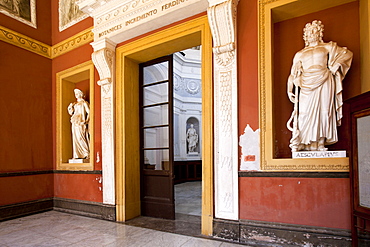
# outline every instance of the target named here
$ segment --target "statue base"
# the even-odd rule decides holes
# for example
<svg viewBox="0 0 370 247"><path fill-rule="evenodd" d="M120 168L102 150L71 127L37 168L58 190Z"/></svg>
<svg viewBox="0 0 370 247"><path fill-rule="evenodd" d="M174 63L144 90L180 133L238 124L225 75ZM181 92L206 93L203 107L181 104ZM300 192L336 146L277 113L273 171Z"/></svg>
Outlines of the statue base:
<svg viewBox="0 0 370 247"><path fill-rule="evenodd" d="M69 159L69 163L90 163L90 159Z"/></svg>
<svg viewBox="0 0 370 247"><path fill-rule="evenodd" d="M337 158L346 157L346 151L342 151L343 150L339 151L304 151L292 152L292 157L293 159L298 158Z"/></svg>
<svg viewBox="0 0 370 247"><path fill-rule="evenodd" d="M200 154L197 152L188 152L188 154L186 155L191 156L197 156Z"/></svg>

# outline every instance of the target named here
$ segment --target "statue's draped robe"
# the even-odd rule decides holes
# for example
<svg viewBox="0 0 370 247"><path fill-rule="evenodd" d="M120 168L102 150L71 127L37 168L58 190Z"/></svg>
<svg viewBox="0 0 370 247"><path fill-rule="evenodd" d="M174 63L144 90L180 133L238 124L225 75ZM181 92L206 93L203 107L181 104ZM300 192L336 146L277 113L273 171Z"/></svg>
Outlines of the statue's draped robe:
<svg viewBox="0 0 370 247"><path fill-rule="evenodd" d="M337 126L340 126L342 117L342 81L350 67L352 59L352 53L345 48L340 47L334 42L329 42L330 50L328 56L328 67L313 66L303 71L300 61L293 65L291 72L296 86L300 88L299 94L297 118L295 118L297 129L293 130L293 137L291 140L291 146L297 146L301 144L310 144L313 142L318 142L321 137L326 137L325 144L332 144L338 141Z"/></svg>
<svg viewBox="0 0 370 247"><path fill-rule="evenodd" d="M78 102L73 105L74 112L71 118L72 128L73 155L73 159L84 158L89 158L89 134L88 127L86 122L88 114L87 113L85 107L89 107L86 101L83 100Z"/></svg>
<svg viewBox="0 0 370 247"><path fill-rule="evenodd" d="M187 135L188 139L188 143L189 151L195 149L198 141L198 136L195 129L189 128L191 129L188 129Z"/></svg>

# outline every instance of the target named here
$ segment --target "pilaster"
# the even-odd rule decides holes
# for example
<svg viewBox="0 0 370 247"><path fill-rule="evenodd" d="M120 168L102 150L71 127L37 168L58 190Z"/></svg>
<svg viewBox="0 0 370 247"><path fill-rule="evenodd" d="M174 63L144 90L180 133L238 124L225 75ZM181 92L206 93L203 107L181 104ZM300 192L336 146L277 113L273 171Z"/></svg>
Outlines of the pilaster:
<svg viewBox="0 0 370 247"><path fill-rule="evenodd" d="M213 50L214 58L214 124L215 128L214 135L214 157L215 161L214 165L215 185L215 217L218 218L237 220L239 216L238 211L238 147L237 84L236 29L236 9L238 0L229 0L225 1L215 0L209 0L208 16L214 44Z"/></svg>
<svg viewBox="0 0 370 247"><path fill-rule="evenodd" d="M115 167L114 160L115 162L114 145L114 96L115 80L114 76L115 72L115 48L116 44L107 39L103 39L91 44L93 46L94 50L92 57L93 62L99 73L100 79L97 83L101 86L101 110L102 132L102 166L103 188L103 203L108 204L115 204Z"/></svg>

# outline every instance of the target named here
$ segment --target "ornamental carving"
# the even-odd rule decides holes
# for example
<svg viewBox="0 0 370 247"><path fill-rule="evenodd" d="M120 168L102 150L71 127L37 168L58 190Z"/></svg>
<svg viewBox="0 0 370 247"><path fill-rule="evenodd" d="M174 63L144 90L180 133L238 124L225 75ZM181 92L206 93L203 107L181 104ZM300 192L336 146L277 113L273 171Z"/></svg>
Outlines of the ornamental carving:
<svg viewBox="0 0 370 247"><path fill-rule="evenodd" d="M113 71L114 63L113 65L114 57L114 51L111 50L107 48L103 48L103 49L97 51L92 54L92 59L94 64L97 69L100 76L100 80L98 81L98 85L102 86L103 85L112 83Z"/></svg>
<svg viewBox="0 0 370 247"><path fill-rule="evenodd" d="M215 55L215 59L218 65L222 66L226 66L232 62L235 56L236 38L235 32L236 28L236 9L238 0L229 0L213 6L208 8L208 14L214 45L213 51Z"/></svg>

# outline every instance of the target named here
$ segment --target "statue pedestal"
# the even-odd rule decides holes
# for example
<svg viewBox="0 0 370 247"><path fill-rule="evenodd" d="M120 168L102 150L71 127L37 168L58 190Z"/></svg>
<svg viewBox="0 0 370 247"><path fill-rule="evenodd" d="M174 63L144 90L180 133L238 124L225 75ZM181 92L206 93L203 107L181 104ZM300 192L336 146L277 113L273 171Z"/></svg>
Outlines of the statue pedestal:
<svg viewBox="0 0 370 247"><path fill-rule="evenodd" d="M186 155L191 156L197 156L200 154L197 152L188 152L188 154Z"/></svg>
<svg viewBox="0 0 370 247"><path fill-rule="evenodd" d="M67 163L90 163L90 160L88 159L69 159L69 162Z"/></svg>
<svg viewBox="0 0 370 247"><path fill-rule="evenodd" d="M346 157L346 151L340 150L342 151L306 151L292 152L292 157L293 159L298 158L337 158Z"/></svg>

